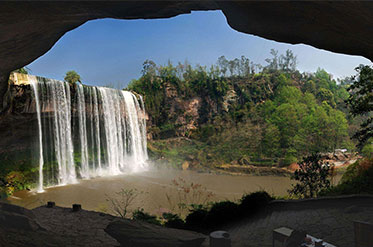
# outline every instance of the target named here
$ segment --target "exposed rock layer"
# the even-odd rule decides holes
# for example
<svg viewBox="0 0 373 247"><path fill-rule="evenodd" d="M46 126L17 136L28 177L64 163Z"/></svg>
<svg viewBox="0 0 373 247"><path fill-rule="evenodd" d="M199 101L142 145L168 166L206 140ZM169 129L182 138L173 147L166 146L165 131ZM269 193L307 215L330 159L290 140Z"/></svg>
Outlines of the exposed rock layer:
<svg viewBox="0 0 373 247"><path fill-rule="evenodd" d="M212 0L196 1L143 1L77 2L32 2L1 2L0 16L0 103L5 92L7 78L10 71L26 65L45 53L53 46L62 35L90 20L104 18L130 19L153 18L166 18L189 12L193 10L212 10L221 9L224 13L230 26L239 31L279 41L290 43L303 43L312 45L316 47L342 53L365 56L366 58L373 59L373 34L372 30L373 22L373 2L367 1L286 1L216 1Z"/></svg>

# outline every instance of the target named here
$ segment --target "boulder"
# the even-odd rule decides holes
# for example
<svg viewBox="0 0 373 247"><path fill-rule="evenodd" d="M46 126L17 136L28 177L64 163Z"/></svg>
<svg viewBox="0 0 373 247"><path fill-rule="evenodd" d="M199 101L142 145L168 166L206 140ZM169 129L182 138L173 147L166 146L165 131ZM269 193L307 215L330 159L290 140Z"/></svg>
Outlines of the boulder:
<svg viewBox="0 0 373 247"><path fill-rule="evenodd" d="M104 231L117 240L122 246L141 247L198 247L206 240L206 236L202 234L190 231L168 228L163 227L143 222L120 219L111 222Z"/></svg>
<svg viewBox="0 0 373 247"><path fill-rule="evenodd" d="M9 204L4 203L0 203L0 228L13 228L19 230L34 231L38 229L42 229L42 228L36 220L35 216L31 211L21 207Z"/></svg>

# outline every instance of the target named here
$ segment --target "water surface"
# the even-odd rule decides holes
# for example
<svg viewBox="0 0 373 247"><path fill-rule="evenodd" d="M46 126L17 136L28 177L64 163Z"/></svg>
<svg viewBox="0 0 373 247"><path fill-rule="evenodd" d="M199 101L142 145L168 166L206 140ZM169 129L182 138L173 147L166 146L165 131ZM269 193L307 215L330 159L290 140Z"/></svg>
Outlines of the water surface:
<svg viewBox="0 0 373 247"><path fill-rule="evenodd" d="M143 208L147 212L159 215L163 211L176 206L174 205L184 201L187 203L190 198L202 197L199 200L204 200L208 193L214 195L208 199L214 201L229 199L230 200L237 200L241 198L243 194L260 190L264 190L273 195L279 196L283 196L287 194L287 190L291 187L292 182L289 177L265 176L243 175L226 175L211 173L199 173L195 171L163 170L152 170L147 172L109 177L96 178L89 180L81 180L79 183L56 187L46 188L44 193L39 193L27 191L18 192L8 199L12 203L28 208L33 208L44 204L48 201L55 201L57 206L70 207L73 203L81 204L83 209L92 210L99 210L108 209L110 214L110 204L106 198L118 198L115 192L125 189L135 189L139 192L142 192L136 199L131 208ZM192 191L184 198L185 194L182 187L190 186L191 183L202 185L194 191L195 195L191 195ZM177 180L179 184L178 186L172 183L173 178ZM184 184L180 182L180 178L184 180ZM171 200L167 200L167 195Z"/></svg>

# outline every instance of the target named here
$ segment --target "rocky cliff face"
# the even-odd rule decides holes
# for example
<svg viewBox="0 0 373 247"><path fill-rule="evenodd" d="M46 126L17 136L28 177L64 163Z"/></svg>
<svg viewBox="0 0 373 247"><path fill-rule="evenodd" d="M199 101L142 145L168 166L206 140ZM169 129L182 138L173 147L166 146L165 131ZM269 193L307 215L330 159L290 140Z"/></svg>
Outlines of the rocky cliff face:
<svg viewBox="0 0 373 247"><path fill-rule="evenodd" d="M11 76L9 82L8 89L4 98L4 103L7 107L7 111L0 115L0 155L4 158L7 156L12 157L13 153L26 151L31 154L30 144L32 144L37 134L36 128L37 124L37 119L34 99L30 84L24 80L17 82L15 81L13 76ZM29 131L34 129L36 131Z"/></svg>
<svg viewBox="0 0 373 247"><path fill-rule="evenodd" d="M151 112L147 112L148 116L147 120L148 139L161 139L173 137L188 137L202 125L213 119L214 116L229 112L230 107L232 104L237 102L237 94L233 87L231 88L223 98L222 102L213 99L208 95L188 97L183 96L181 92L179 92L174 84L170 83L165 83L163 90L162 96L164 104L162 105L160 110L166 115L165 119L167 124L159 124L152 116ZM146 99L147 95L144 96Z"/></svg>

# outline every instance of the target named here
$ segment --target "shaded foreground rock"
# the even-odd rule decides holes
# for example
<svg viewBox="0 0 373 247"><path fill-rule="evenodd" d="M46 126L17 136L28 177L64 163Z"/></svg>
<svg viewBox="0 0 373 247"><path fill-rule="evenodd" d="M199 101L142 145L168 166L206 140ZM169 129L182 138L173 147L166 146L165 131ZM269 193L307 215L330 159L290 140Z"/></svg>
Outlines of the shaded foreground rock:
<svg viewBox="0 0 373 247"><path fill-rule="evenodd" d="M32 211L18 206L2 203L0 203L0 247L8 247L10 246L14 247L21 246L58 246L64 242L64 236L54 235L47 231L42 227L38 221L36 215Z"/></svg>
<svg viewBox="0 0 373 247"><path fill-rule="evenodd" d="M169 246L175 246L186 247L190 246L197 247L205 240L206 236L195 232L166 228L145 223L123 219L106 214L92 211L80 210L75 212L70 208L64 208L56 206L52 208L45 206L40 207L30 210L17 206L3 203L0 203L0 247L35 246L95 246L99 247L104 246L129 246L133 247L158 246L166 247Z"/></svg>
<svg viewBox="0 0 373 247"><path fill-rule="evenodd" d="M4 227L5 226L8 228L13 228L23 230L33 231L35 230L42 229L42 228L37 221L36 222L35 216L31 211L21 207L9 204L0 204L0 226Z"/></svg>
<svg viewBox="0 0 373 247"><path fill-rule="evenodd" d="M206 237L205 235L189 231L167 228L149 224L144 222L133 222L126 220L116 220L108 225L108 226L105 230L108 234L115 238L122 246L155 247L196 247L201 245L205 241Z"/></svg>

